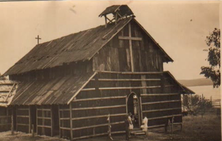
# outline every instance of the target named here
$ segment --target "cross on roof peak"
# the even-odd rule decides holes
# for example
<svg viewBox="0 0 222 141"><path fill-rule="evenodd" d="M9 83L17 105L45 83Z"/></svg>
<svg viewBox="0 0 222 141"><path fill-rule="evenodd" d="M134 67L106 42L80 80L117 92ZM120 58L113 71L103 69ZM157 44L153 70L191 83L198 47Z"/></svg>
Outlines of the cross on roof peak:
<svg viewBox="0 0 222 141"><path fill-rule="evenodd" d="M37 44L39 44L39 40L41 40L41 39L38 34L37 37L35 39L37 40Z"/></svg>

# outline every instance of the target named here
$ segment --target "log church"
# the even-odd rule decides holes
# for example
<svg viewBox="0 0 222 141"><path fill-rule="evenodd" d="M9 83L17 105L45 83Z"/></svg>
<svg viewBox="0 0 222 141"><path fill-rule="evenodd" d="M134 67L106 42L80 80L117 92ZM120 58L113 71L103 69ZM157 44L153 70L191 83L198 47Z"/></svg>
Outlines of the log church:
<svg viewBox="0 0 222 141"><path fill-rule="evenodd" d="M126 5L113 5L105 9L99 16L105 18L105 24L97 27L75 33L56 39L46 42L38 44L29 52L9 69L3 74L9 77L10 83L6 84L0 83L9 87L5 94L4 106L0 108L1 111L6 111L0 117L8 117L4 119L5 129L12 128L15 130L29 133L32 131L40 135L56 136L73 140L98 136L107 135L108 125L111 124L111 130L112 134L125 133L125 127L124 122L126 114L131 113L135 119L134 126L140 128L143 117L147 117L149 121L148 128L160 128L165 126L167 121L173 117L175 123L182 124L181 99L181 94L193 94L194 92L179 83L169 71L164 71L163 67L163 63L173 62L173 60L142 26L136 19L134 14L130 8ZM109 115L110 123L106 122ZM0 126L4 122L0 120Z"/></svg>

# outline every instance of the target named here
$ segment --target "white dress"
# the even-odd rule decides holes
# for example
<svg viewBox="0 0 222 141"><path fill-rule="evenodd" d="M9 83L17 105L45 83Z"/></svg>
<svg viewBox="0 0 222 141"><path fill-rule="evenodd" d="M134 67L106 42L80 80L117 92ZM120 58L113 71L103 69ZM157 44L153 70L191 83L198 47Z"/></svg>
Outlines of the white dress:
<svg viewBox="0 0 222 141"><path fill-rule="evenodd" d="M142 131L147 131L148 129L148 118L146 117L145 116L142 122L143 124L141 127L143 128Z"/></svg>

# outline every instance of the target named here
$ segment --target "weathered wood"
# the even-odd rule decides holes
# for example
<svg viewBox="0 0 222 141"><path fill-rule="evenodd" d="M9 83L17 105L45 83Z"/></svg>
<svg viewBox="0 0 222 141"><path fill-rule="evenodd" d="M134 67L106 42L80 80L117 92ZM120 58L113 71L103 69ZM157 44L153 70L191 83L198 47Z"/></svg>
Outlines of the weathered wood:
<svg viewBox="0 0 222 141"><path fill-rule="evenodd" d="M88 126L80 127L74 128L71 130L80 130L90 128L94 128L98 127L107 126L110 124L106 123L104 124L100 124ZM125 122L123 121L119 121L121 122L117 122L109 123L112 125L118 124L122 124Z"/></svg>
<svg viewBox="0 0 222 141"><path fill-rule="evenodd" d="M126 96L114 96L110 97L105 97L91 98L79 99L75 99L74 102L87 101L101 100L112 99L119 99L126 98Z"/></svg>
<svg viewBox="0 0 222 141"><path fill-rule="evenodd" d="M143 111L144 113L153 112L157 112L164 111L177 110L182 108L180 107L176 107L178 108L171 108L159 109L151 110L147 110Z"/></svg>
<svg viewBox="0 0 222 141"><path fill-rule="evenodd" d="M51 113L51 109L47 109L41 108L42 109L37 109L37 111L50 111Z"/></svg>
<svg viewBox="0 0 222 141"><path fill-rule="evenodd" d="M51 120L51 117L37 117L37 119L42 119Z"/></svg>
<svg viewBox="0 0 222 141"><path fill-rule="evenodd" d="M153 89L162 87L160 86L147 86L145 87L102 87L98 89L101 90L123 90L126 89L124 90L131 89Z"/></svg>
<svg viewBox="0 0 222 141"><path fill-rule="evenodd" d="M53 128L54 126L53 121L53 117L54 119L52 112L53 110L51 106L51 136L53 136Z"/></svg>
<svg viewBox="0 0 222 141"><path fill-rule="evenodd" d="M71 103L69 109L70 107L70 131L71 141L73 138L73 131L72 118L72 105Z"/></svg>
<svg viewBox="0 0 222 141"><path fill-rule="evenodd" d="M162 94L141 94L142 97L146 97L157 96L165 96L178 95L178 93L166 93L168 94L164 93Z"/></svg>
<svg viewBox="0 0 222 141"><path fill-rule="evenodd" d="M36 133L38 136L38 109L37 111L38 107L36 105Z"/></svg>
<svg viewBox="0 0 222 141"><path fill-rule="evenodd" d="M154 120L158 119L169 118L174 116L175 117L182 116L182 114L177 114L173 115L170 115L157 117L149 118L149 120Z"/></svg>
<svg viewBox="0 0 222 141"><path fill-rule="evenodd" d="M29 118L29 116L21 115L17 115L17 117L24 118Z"/></svg>
<svg viewBox="0 0 222 141"><path fill-rule="evenodd" d="M176 102L180 102L180 100L170 100L166 101L161 101L151 102L141 103L144 105L155 104L168 103Z"/></svg>
<svg viewBox="0 0 222 141"><path fill-rule="evenodd" d="M131 71L134 72L134 64L133 59L134 61L133 55L132 42L132 40L129 40L129 45L130 53L131 67ZM129 23L128 27L129 25L129 36L131 39L132 35L131 31L132 33L131 28L131 23Z"/></svg>
<svg viewBox="0 0 222 141"><path fill-rule="evenodd" d="M118 39L127 40L131 40L142 41L142 38L140 37L131 37L119 36Z"/></svg>
<svg viewBox="0 0 222 141"><path fill-rule="evenodd" d="M21 126L19 125L24 126L29 126L29 124L17 123L17 126Z"/></svg>
<svg viewBox="0 0 222 141"><path fill-rule="evenodd" d="M165 127L165 124L162 124L158 125L148 126L148 129L156 128L161 127Z"/></svg>
<svg viewBox="0 0 222 141"><path fill-rule="evenodd" d="M112 106L103 106L95 107L91 107L77 108L72 108L72 110L86 110L99 109L103 109L116 108L124 107L127 105L114 105Z"/></svg>
<svg viewBox="0 0 222 141"><path fill-rule="evenodd" d="M92 116L82 117L72 118L72 120L79 120L86 119L99 118L107 117L107 115L100 115L96 116ZM110 117L121 116L125 116L126 114L127 113L122 113L120 114L110 114Z"/></svg>
<svg viewBox="0 0 222 141"><path fill-rule="evenodd" d="M59 137L61 138L62 137L61 132L61 120L60 109L60 105L58 105L58 113L59 125Z"/></svg>
<svg viewBox="0 0 222 141"><path fill-rule="evenodd" d="M31 109L30 111L31 107L30 106L28 111L29 113L29 118L28 116L29 120L29 133L31 133L31 125L32 127L31 122Z"/></svg>
<svg viewBox="0 0 222 141"><path fill-rule="evenodd" d="M43 125L37 125L38 127L45 128L53 128L51 126Z"/></svg>
<svg viewBox="0 0 222 141"><path fill-rule="evenodd" d="M98 81L109 81L107 82L112 81L110 82L115 81L160 81L160 79L98 79ZM95 79L92 79L92 81L95 81Z"/></svg>
<svg viewBox="0 0 222 141"><path fill-rule="evenodd" d="M13 113L12 111L11 118L11 134L14 135L14 122L13 117Z"/></svg>

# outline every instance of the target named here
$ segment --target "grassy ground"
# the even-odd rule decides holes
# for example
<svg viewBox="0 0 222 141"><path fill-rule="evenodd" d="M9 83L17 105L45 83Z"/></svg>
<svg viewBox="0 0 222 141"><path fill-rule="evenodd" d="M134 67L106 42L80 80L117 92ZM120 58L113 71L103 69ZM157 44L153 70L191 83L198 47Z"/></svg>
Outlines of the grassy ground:
<svg viewBox="0 0 222 141"><path fill-rule="evenodd" d="M208 114L203 117L199 116L187 116L183 118L183 128L182 132L176 131L173 132L175 133L164 133L164 129L154 130L149 132L148 139L145 139L145 140L154 141L221 141L221 122L219 117L218 117L214 114ZM39 136L31 137L31 134L26 134L18 132L15 132L15 135L11 135L9 130L8 132L1 132L0 135L0 141L68 141L64 139L60 139L57 137L53 137ZM110 141L109 137L105 137L100 137L81 140L82 141ZM125 135L114 135L113 137L114 141L124 141L125 139ZM132 137L131 136L130 141L144 141L144 138L144 136L135 136L137 137Z"/></svg>

